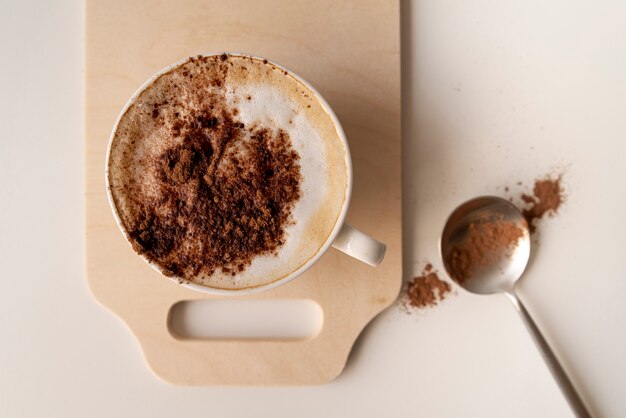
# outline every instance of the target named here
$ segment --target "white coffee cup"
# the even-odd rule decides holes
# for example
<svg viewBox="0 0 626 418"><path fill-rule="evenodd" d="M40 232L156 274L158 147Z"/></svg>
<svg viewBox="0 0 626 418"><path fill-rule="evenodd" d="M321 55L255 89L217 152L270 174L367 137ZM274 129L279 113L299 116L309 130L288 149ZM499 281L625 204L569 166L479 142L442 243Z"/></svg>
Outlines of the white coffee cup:
<svg viewBox="0 0 626 418"><path fill-rule="evenodd" d="M301 275L322 257L331 246L354 258L372 266L378 266L382 261L387 247L382 243L353 227L345 221L353 186L352 162L346 137L342 127L336 115L326 101L316 89L292 71L274 62L268 60L273 65L281 69L297 80L309 89L331 119L345 151L345 157L347 177L347 185L344 199L340 214L329 236L314 256L301 266L288 275L272 282L258 286L233 289L215 288L194 283L174 277L170 278L188 288L201 292L218 295L243 295L271 289L291 281ZM185 62L185 59L166 67L147 80L128 101L120 113L111 133L107 153L105 167L105 176L108 199L118 226L128 241L129 235L122 223L111 192L108 173L112 146L121 118L132 105L142 92L151 86L156 79ZM245 56L260 60L264 58L249 54L225 52L229 56ZM157 271L162 272L162 267L141 255L144 260ZM205 54L203 56L212 56L225 54L222 52Z"/></svg>

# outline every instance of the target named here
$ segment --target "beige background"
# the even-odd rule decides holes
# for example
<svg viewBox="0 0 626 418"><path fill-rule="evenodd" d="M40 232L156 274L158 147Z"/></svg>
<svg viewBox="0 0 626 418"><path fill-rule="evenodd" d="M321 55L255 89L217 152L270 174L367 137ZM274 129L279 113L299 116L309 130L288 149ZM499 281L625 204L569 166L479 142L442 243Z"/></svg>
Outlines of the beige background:
<svg viewBox="0 0 626 418"><path fill-rule="evenodd" d="M1 118L4 131L0 140L1 212L0 256L4 282L0 298L0 415L12 417L207 416L301 416L553 417L571 416L519 320L505 298L472 296L460 291L438 308L409 317L392 308L374 321L360 339L344 373L331 384L316 387L256 388L177 388L160 382L145 367L137 342L119 320L98 305L87 291L84 269L84 207L82 107L82 2L61 1L53 3L5 2L2 6L3 94ZM436 259L436 238L446 214L459 202L476 194L501 192L496 187L565 166L568 200L559 217L543 224L540 250L523 283L522 293L550 340L576 377L598 416L619 417L626 408L624 397L626 337L623 324L626 317L623 243L626 227L617 221L626 210L624 156L626 73L626 6L621 2L547 1L449 1L416 1L406 13L405 44L405 226L406 276L418 272L424 259Z"/></svg>

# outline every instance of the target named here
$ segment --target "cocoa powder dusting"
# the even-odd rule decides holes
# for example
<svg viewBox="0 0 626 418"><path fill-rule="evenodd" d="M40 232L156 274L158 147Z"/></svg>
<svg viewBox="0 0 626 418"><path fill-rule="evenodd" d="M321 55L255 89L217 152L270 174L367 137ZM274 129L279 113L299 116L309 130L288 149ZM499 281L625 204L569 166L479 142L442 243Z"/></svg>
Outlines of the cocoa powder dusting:
<svg viewBox="0 0 626 418"><path fill-rule="evenodd" d="M451 287L449 283L440 279L429 262L424 268L420 276L414 278L408 282L407 289L405 307L410 308L421 308L432 307L436 305L446 297L451 291Z"/></svg>
<svg viewBox="0 0 626 418"><path fill-rule="evenodd" d="M446 257L446 261L452 277L455 281L461 284L470 279L478 269L487 267L499 261L503 255L510 255L516 246L518 241L524 234L523 230L514 222L499 219L491 221L471 223L468 227L467 234L462 246L454 246Z"/></svg>
<svg viewBox="0 0 626 418"><path fill-rule="evenodd" d="M531 232L536 231L536 221L542 218L547 214L551 216L555 215L563 202L563 193L561 185L561 181L562 175L554 179L548 177L536 180L533 189L533 195L523 194L521 199L530 206L523 210L523 214L527 221Z"/></svg>
<svg viewBox="0 0 626 418"><path fill-rule="evenodd" d="M183 119L177 119L170 124L170 135L182 140L148 162L158 174L159 197L136 202L138 209L134 218L129 220L128 229L133 248L164 268L164 274L189 280L200 275L211 275L217 272L233 276L245 269L257 255L274 255L286 239L286 227L292 223L291 210L301 194L301 177L298 153L293 149L290 137L285 131L245 125L236 119L236 112L226 107L224 98L216 94L208 94L199 100L204 106ZM188 71L195 71L202 65L204 57L190 62ZM160 108L168 103L154 105L152 116L160 119ZM221 85L222 78L219 73L209 82L215 86ZM227 56L220 56L220 61L227 61ZM168 108L168 114L179 114Z"/></svg>

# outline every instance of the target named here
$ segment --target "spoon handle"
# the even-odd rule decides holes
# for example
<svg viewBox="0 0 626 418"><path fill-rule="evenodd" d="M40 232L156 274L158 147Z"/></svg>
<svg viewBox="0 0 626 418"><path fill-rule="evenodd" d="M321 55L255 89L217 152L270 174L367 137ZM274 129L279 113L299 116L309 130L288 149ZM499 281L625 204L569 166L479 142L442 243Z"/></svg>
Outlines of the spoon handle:
<svg viewBox="0 0 626 418"><path fill-rule="evenodd" d="M517 310L539 349L545 361L552 373L560 388L576 415L581 418L592 417L579 395L545 339L520 300L515 293L506 293Z"/></svg>

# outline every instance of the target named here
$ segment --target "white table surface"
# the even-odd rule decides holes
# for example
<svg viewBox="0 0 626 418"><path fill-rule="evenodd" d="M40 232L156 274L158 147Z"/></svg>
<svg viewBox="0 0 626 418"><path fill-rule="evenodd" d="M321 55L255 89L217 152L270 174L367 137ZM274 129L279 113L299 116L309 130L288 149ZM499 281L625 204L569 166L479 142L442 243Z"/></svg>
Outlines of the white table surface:
<svg viewBox="0 0 626 418"><path fill-rule="evenodd" d="M177 388L157 380L145 365L138 345L124 325L90 297L84 274L83 119L83 6L81 1L4 1L0 5L2 80L0 159L0 262L4 284L0 293L0 417L224 416L373 417L390 416L459 417L563 417L572 415L511 305L503 296L479 297L460 290L437 308L407 316L394 306L376 319L360 338L344 373L331 384L315 387L252 388ZM403 4L405 278L416 274L427 259L441 269L436 242L445 217L459 202L479 194L497 193L521 180L528 186L536 176L563 171L568 200L558 216L541 224L540 244L519 291L597 416L626 416L626 305L621 303L626 293L625 235L626 187L626 3L619 1L497 1L427 0Z"/></svg>

